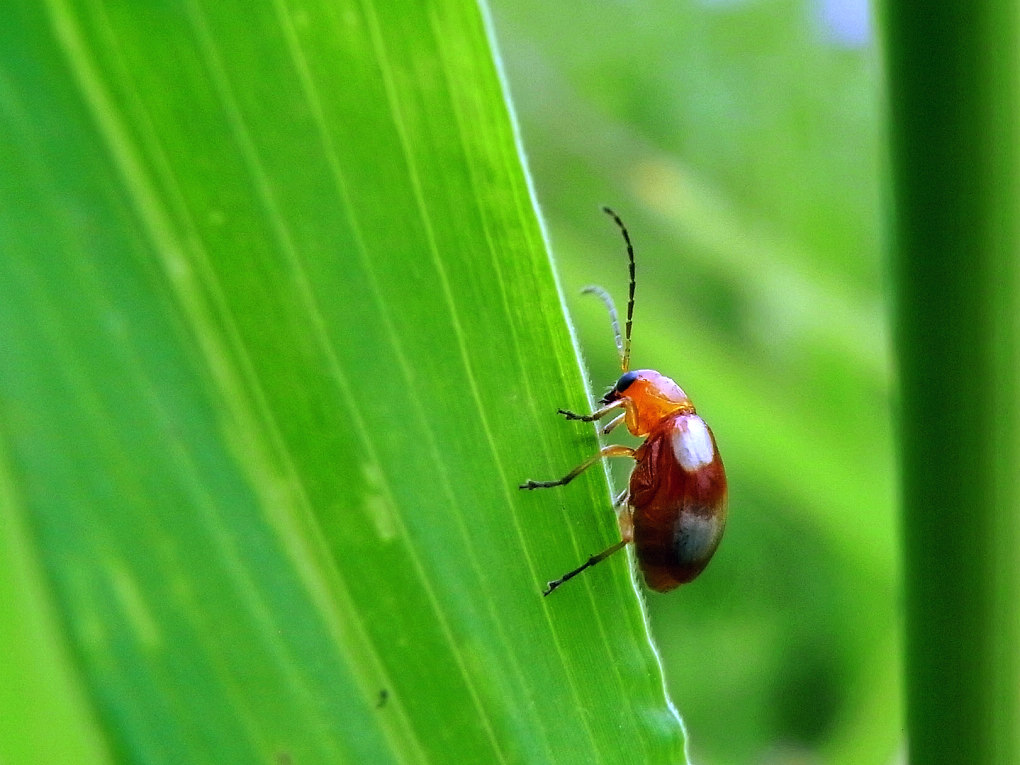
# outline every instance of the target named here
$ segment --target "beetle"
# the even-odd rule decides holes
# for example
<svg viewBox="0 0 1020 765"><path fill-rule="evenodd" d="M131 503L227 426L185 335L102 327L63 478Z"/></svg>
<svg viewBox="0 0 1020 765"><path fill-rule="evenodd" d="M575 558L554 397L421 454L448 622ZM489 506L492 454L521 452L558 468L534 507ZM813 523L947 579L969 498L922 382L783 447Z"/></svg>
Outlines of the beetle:
<svg viewBox="0 0 1020 765"><path fill-rule="evenodd" d="M611 295L602 287L590 286L582 291L600 297L608 310L623 373L593 413L585 415L562 409L557 411L567 419L591 422L614 415L600 430L604 436L623 423L634 436L645 439L636 449L617 444L608 445L556 481L527 481L518 487L524 490L543 489L566 485L587 469L608 457L630 457L636 461L627 488L614 500L614 507L621 508L618 518L622 539L557 579L548 582L543 594L547 595L566 582L634 542L636 558L649 589L664 593L695 579L706 567L722 539L727 519L727 483L724 468L712 430L698 414L691 400L678 384L653 369L629 370L636 281L634 250L628 230L618 215L610 207L603 208L623 234L629 261L629 293L625 334L621 336L618 314Z"/></svg>

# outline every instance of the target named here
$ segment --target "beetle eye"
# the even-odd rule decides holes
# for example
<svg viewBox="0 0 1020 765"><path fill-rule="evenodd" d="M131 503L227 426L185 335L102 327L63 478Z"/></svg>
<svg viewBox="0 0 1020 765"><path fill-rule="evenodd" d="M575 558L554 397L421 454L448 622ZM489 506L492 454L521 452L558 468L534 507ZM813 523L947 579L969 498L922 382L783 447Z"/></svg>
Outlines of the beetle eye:
<svg viewBox="0 0 1020 765"><path fill-rule="evenodd" d="M628 371L621 376L616 383L601 400L601 404L608 404L620 399L621 395L640 377L639 373L634 371Z"/></svg>
<svg viewBox="0 0 1020 765"><path fill-rule="evenodd" d="M624 392L634 381L638 379L638 372L630 371L622 375L617 382L613 390L617 394Z"/></svg>

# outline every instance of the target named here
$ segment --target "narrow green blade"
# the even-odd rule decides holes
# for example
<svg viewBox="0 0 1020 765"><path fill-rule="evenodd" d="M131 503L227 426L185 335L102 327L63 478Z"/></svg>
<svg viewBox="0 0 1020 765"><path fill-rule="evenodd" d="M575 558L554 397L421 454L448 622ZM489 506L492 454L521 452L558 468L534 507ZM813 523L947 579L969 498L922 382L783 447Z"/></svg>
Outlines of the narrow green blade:
<svg viewBox="0 0 1020 765"><path fill-rule="evenodd" d="M1014 54L1020 39L1016 4L994 1L974 4L935 3L922 9L890 2L887 11L897 223L897 347L902 383L902 446L906 586L907 698L911 757L917 762L1016 763L1020 757L1020 623L1017 613L1020 579L1016 550L1020 537L1020 300L1020 232L1017 203L1020 180L1020 75Z"/></svg>

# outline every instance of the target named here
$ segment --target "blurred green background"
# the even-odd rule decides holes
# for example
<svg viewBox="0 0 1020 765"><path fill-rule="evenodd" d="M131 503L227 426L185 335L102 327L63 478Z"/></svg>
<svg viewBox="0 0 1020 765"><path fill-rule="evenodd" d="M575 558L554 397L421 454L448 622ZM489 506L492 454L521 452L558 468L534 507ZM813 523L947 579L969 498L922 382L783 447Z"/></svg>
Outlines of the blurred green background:
<svg viewBox="0 0 1020 765"><path fill-rule="evenodd" d="M892 392L882 239L884 184L881 64L873 21L864 0L648 2L585 5L493 0L493 24L534 184L564 289L597 392L618 375L615 351L602 305L577 293L586 283L602 283L622 302L627 280L622 242L597 207L610 203L624 216L636 244L639 270L633 365L657 369L679 381L713 427L728 465L731 521L713 564L698 581L668 596L647 596L672 695L687 725L692 757L698 763L781 762L887 763L904 749L899 677L898 555L890 404Z"/></svg>

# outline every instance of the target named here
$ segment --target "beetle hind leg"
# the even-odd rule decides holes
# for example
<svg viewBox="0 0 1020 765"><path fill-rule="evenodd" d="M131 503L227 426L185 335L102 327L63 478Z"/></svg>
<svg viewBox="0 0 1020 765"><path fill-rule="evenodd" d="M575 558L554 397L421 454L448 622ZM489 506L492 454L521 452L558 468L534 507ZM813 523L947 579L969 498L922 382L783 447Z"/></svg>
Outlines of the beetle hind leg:
<svg viewBox="0 0 1020 765"><path fill-rule="evenodd" d="M543 596L547 596L556 589L563 584L589 568L591 568L612 555L622 549L631 542L631 535L626 535L623 539L607 548L601 552L588 558L582 565L568 572L559 578L548 582L547 587L543 592Z"/></svg>

